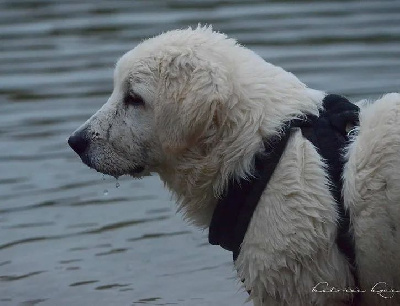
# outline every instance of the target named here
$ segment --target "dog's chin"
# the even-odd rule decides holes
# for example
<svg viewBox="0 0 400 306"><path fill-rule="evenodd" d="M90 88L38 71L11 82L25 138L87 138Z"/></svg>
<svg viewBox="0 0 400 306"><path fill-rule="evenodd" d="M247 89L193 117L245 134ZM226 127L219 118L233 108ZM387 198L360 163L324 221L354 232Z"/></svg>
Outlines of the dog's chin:
<svg viewBox="0 0 400 306"><path fill-rule="evenodd" d="M145 168L147 167L141 166L136 166L135 168L128 173L131 177L136 178L142 178L142 177L150 175L150 172Z"/></svg>
<svg viewBox="0 0 400 306"><path fill-rule="evenodd" d="M134 178L141 178L147 174L146 168L143 166L136 166L132 168L128 169L112 168L113 169L106 168L100 167L102 168L92 167L88 166L91 168L102 174L109 175L117 178L124 175L128 175Z"/></svg>
<svg viewBox="0 0 400 306"><path fill-rule="evenodd" d="M81 159L84 164L100 173L105 175L109 175L117 178L124 175L129 175L135 178L140 178L144 176L148 173L145 166L140 165L136 165L128 168L120 166L114 163L107 163L99 162L90 158L86 154L82 156L81 155Z"/></svg>

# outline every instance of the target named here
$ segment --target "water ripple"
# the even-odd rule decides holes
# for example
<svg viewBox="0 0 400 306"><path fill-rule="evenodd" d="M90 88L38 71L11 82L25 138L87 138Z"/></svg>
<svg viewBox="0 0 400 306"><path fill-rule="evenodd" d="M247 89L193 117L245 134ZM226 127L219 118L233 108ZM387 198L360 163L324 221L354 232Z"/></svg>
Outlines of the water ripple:
<svg viewBox="0 0 400 306"><path fill-rule="evenodd" d="M181 231L179 232L163 233L159 233L145 234L140 237L134 238L130 238L126 240L132 242L137 241L151 239L161 238L166 237L170 237L180 235L190 234L190 231Z"/></svg>
<svg viewBox="0 0 400 306"><path fill-rule="evenodd" d="M190 232L179 216L174 215L174 205L156 177L146 178L140 182L122 186L104 197L103 190L109 187L95 171L89 171L68 147L65 141L69 134L90 117L107 99L113 88L113 71L116 59L147 37L172 29L211 23L215 29L226 33L270 62L294 73L310 87L345 95L354 100L379 97L386 92L399 91L400 69L400 1L331 1L195 0L98 1L10 0L0 2L0 178L0 266L1 272L0 305L138 305L171 305L171 295L178 305L241 305L247 297L235 286L230 259L222 249L205 247L208 239L195 231Z"/></svg>
<svg viewBox="0 0 400 306"><path fill-rule="evenodd" d="M0 282L6 282L15 281L23 279L30 277L46 272L47 271L34 271L36 272L31 272L26 274L20 275L0 275Z"/></svg>
<svg viewBox="0 0 400 306"><path fill-rule="evenodd" d="M83 281L71 283L69 286L71 287L75 287L80 286L91 284L99 282L98 280L86 280L88 281Z"/></svg>
<svg viewBox="0 0 400 306"><path fill-rule="evenodd" d="M124 228L138 225L146 223L164 220L169 218L169 216L160 216L160 217L145 219L138 219L118 222L106 225L90 230L79 232L67 234L48 236L44 236L34 237L23 239L18 240L3 244L0 244L0 250L6 249L15 246L23 244L37 242L42 241L46 241L55 240L77 236L87 235L100 234L106 232L118 230ZM78 249L82 251L82 248Z"/></svg>
<svg viewBox="0 0 400 306"><path fill-rule="evenodd" d="M116 288L126 287L132 284L123 284L113 283L115 284L111 284L99 286L94 289L97 290L106 290Z"/></svg>
<svg viewBox="0 0 400 306"><path fill-rule="evenodd" d="M119 248L117 249L111 249L111 250L106 252L96 253L95 256L103 256L116 254L125 252L129 249L125 248Z"/></svg>

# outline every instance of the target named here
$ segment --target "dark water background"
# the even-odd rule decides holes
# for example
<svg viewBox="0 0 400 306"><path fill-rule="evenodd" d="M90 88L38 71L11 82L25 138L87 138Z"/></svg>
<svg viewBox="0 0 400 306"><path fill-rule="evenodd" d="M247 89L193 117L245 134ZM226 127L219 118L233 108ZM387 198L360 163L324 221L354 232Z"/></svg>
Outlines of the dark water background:
<svg viewBox="0 0 400 306"><path fill-rule="evenodd" d="M207 244L207 234L185 224L175 212L174 203L156 176L141 180L121 179L117 189L115 179L102 176L84 166L66 145L67 136L105 102L112 89L112 71L116 59L143 39L167 30L195 25L199 22L213 24L216 29L227 33L268 60L294 73L311 87L346 95L351 99L374 98L391 91L400 91L400 1L344 1L340 2L308 1L188 1L170 0L164 1L0 0L0 305L242 305L246 298L235 279L229 252Z"/></svg>

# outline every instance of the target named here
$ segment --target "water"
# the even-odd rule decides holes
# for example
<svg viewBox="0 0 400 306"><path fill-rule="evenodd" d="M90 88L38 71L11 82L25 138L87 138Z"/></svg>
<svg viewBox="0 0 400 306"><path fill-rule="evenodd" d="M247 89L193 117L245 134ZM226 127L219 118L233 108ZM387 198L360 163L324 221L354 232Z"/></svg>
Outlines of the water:
<svg viewBox="0 0 400 306"><path fill-rule="evenodd" d="M268 60L294 73L312 87L346 95L351 99L375 98L386 92L400 91L400 1L297 2L233 1L170 1L106 1L0 0L0 292L0 305L242 305L246 298L234 276L230 253L207 244L207 234L185 224L175 212L174 203L156 176L141 180L105 178L82 164L66 144L67 136L105 102L112 88L112 71L116 59L143 39L173 28L195 26L198 22L214 24L214 28L233 36Z"/></svg>

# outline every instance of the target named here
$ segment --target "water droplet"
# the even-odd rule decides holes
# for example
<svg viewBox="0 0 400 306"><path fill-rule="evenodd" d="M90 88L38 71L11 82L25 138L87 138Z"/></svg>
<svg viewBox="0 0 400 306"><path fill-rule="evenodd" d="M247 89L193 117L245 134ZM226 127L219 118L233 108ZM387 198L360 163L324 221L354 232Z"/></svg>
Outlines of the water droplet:
<svg viewBox="0 0 400 306"><path fill-rule="evenodd" d="M120 184L117 180L115 187L116 185L116 188L119 188L120 186Z"/></svg>
<svg viewBox="0 0 400 306"><path fill-rule="evenodd" d="M104 196L107 196L108 194L109 193L107 189L106 188L103 192Z"/></svg>
<svg viewBox="0 0 400 306"><path fill-rule="evenodd" d="M103 181L106 180L105 173L104 175L103 173L102 178Z"/></svg>

